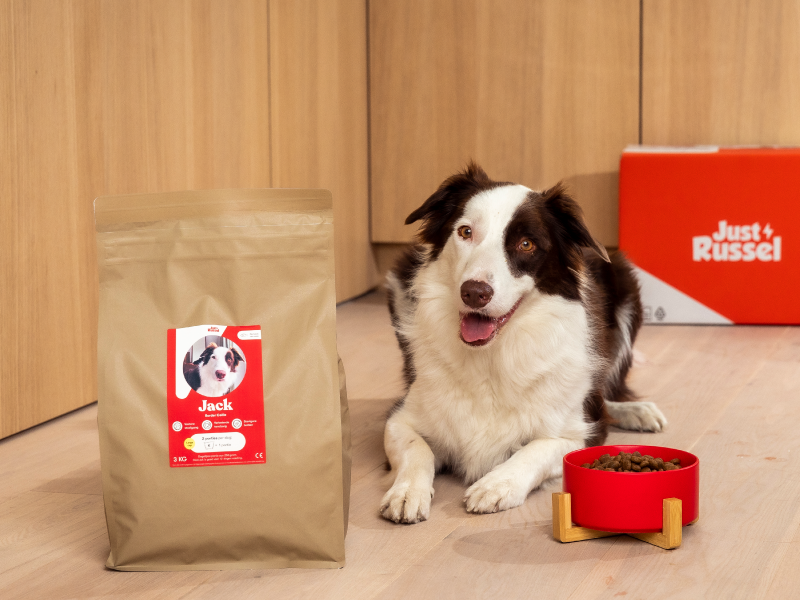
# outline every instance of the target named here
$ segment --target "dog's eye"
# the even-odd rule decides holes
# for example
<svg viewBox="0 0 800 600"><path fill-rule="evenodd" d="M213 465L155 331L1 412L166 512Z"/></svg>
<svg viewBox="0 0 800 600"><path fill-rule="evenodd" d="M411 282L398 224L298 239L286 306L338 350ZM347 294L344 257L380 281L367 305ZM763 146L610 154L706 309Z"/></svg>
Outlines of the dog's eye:
<svg viewBox="0 0 800 600"><path fill-rule="evenodd" d="M524 252L528 253L533 252L536 248L535 244L529 239L526 238L520 241L518 245L518 249Z"/></svg>
<svg viewBox="0 0 800 600"><path fill-rule="evenodd" d="M471 239L472 235L472 231L470 227L468 226L462 226L458 229L458 233L461 238L466 239Z"/></svg>

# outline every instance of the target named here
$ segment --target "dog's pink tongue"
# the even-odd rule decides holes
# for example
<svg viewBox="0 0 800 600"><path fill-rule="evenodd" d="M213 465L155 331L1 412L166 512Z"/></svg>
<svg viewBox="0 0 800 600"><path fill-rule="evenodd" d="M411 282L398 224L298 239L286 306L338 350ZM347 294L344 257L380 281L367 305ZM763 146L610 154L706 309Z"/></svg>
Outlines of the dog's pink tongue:
<svg viewBox="0 0 800 600"><path fill-rule="evenodd" d="M461 336L464 341L470 343L488 338L492 335L496 328L496 323L491 319L475 313L468 313L461 318Z"/></svg>

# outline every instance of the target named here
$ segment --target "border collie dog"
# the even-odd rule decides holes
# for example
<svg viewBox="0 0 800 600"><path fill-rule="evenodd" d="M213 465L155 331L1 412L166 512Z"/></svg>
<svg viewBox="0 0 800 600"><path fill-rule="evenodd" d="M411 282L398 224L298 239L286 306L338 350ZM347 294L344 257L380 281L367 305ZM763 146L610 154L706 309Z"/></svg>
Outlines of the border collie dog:
<svg viewBox="0 0 800 600"><path fill-rule="evenodd" d="M210 343L193 364L198 367L190 371L185 375L190 387L202 395L208 397L219 397L225 395L237 382L237 366L244 360L235 348L218 347L215 343Z"/></svg>
<svg viewBox="0 0 800 600"><path fill-rule="evenodd" d="M660 432L667 420L652 402L636 402L625 381L632 362L632 346L643 318L638 285L628 263L619 253L610 257L586 229L580 208L560 184L540 193L523 186L491 180L481 168L471 163L465 171L448 178L428 200L408 217L406 225L421 220L420 244L407 252L386 279L392 322L404 357L405 397L392 409L385 427L384 447L396 479L379 507L385 519L411 524L429 518L435 472L443 467L462 477L469 486L463 498L468 512L489 513L522 505L530 491L562 472L562 457L570 451L604 442L609 422L626 429Z"/></svg>

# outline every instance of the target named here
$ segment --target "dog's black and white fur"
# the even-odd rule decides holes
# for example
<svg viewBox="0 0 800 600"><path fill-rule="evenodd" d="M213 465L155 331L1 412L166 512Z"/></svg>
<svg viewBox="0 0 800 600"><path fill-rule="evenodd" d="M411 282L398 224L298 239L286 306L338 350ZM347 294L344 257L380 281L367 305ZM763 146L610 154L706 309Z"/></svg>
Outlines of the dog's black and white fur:
<svg viewBox="0 0 800 600"><path fill-rule="evenodd" d="M446 466L470 484L464 499L468 512L487 513L519 506L542 481L561 475L563 454L585 446L603 444L610 421L626 429L660 431L667 421L654 403L636 401L624 381L632 362L632 346L642 320L638 286L627 262L619 253L609 258L604 248L592 238L583 221L579 207L559 185L542 192L491 180L481 168L471 163L465 171L448 178L424 204L407 218L407 225L421 219L420 244L407 252L387 278L391 316L404 357L407 394L391 412L385 428L385 449L396 478L380 504L381 515L395 522L414 523L429 518L435 471Z"/></svg>
<svg viewBox="0 0 800 600"><path fill-rule="evenodd" d="M192 363L197 367L185 372L185 377L190 386L201 395L208 397L220 397L229 392L238 382L237 366L244 360L235 348L218 347L214 342L207 346L198 359Z"/></svg>

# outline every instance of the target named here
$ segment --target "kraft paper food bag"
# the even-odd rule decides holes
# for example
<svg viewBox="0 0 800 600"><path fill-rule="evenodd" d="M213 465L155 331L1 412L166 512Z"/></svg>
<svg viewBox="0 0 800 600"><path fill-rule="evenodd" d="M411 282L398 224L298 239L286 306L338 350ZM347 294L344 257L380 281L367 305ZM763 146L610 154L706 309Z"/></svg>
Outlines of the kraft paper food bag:
<svg viewBox="0 0 800 600"><path fill-rule="evenodd" d="M98 358L99 427L104 500L111 551L106 566L119 570L259 569L281 567L337 568L343 566L350 488L350 436L344 372L336 350L332 204L326 190L267 190L181 192L97 198L95 208L100 286Z"/></svg>

